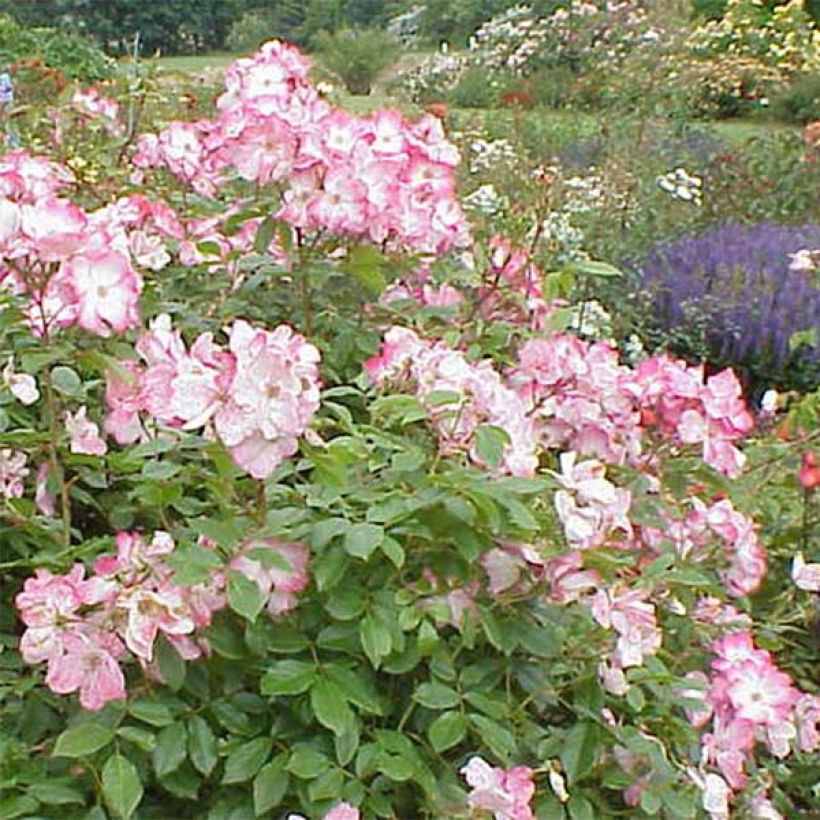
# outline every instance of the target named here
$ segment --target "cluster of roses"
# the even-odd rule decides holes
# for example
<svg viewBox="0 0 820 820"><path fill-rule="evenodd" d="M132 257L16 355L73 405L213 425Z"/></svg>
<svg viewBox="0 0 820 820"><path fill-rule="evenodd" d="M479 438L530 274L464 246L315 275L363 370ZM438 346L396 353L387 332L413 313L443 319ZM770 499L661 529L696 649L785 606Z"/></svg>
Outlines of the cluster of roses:
<svg viewBox="0 0 820 820"><path fill-rule="evenodd" d="M85 568L77 563L66 575L54 575L46 569L37 569L15 600L26 628L19 645L23 659L28 663L48 663L45 684L59 695L79 691L80 704L88 710L98 710L108 702L126 697L125 678L120 664L129 651L150 674L162 676L156 665L156 643L160 634L186 660L196 659L209 649L206 641L195 634L209 625L213 614L226 605L224 573L214 573L206 584L178 585L166 558L176 549L170 534L157 530L150 542L137 533L121 532L116 535L117 554L98 557L91 577L85 578ZM255 581L271 615L277 615L292 609L308 582L307 570L308 550L303 544L283 544L271 539L246 543L228 566Z"/></svg>
<svg viewBox="0 0 820 820"><path fill-rule="evenodd" d="M795 687L790 677L779 669L768 651L757 648L749 631L737 631L718 638L713 645L712 675L708 678L702 673L691 673L690 678L707 688L689 690L684 694L692 701L702 700L702 705L688 709L690 719L696 727L710 726L711 730L702 737L702 767L715 766L723 777L712 772L704 780L704 803L708 797L710 815L714 818L728 818L731 795L747 786L748 776L745 770L757 742L763 742L775 757L783 759L794 749L810 753L820 748L820 697L802 692Z"/></svg>
<svg viewBox="0 0 820 820"><path fill-rule="evenodd" d="M380 385L387 383L411 386L428 411L439 437L443 453L467 452L472 460L483 465L484 461L479 453L477 432L482 425L489 425L503 429L506 437L498 469L519 476L533 475L537 466L532 422L527 416L524 402L503 381L488 359L474 364L468 361L464 354L442 343L423 340L413 330L394 326L385 335L380 354L365 362L365 369L372 381Z"/></svg>
<svg viewBox="0 0 820 820"><path fill-rule="evenodd" d="M694 496L691 500L691 507L681 519L671 520L663 531L649 527L641 527L640 539L643 544L660 552L665 544L672 543L680 557L695 561L703 561L714 557L710 548L715 536L721 541L725 556L729 562L729 567L723 574L723 580L729 594L735 597L751 594L758 589L766 573L767 559L753 523L749 518L735 509L729 499L722 499L709 506Z"/></svg>
<svg viewBox="0 0 820 820"><path fill-rule="evenodd" d="M327 104L308 80L309 62L296 48L276 41L267 43L254 57L237 61L226 70L226 92L218 99L218 117L193 123L173 122L159 134L141 135L133 162L137 169L134 179L141 182L146 169L163 167L205 196L215 196L233 172L259 186L280 182L285 187L282 207L277 217L304 231L322 231L438 254L466 243L470 233L456 196L454 171L460 159L457 150L446 140L440 121L430 115L413 124L394 111L382 111L367 117L352 115Z"/></svg>
<svg viewBox="0 0 820 820"><path fill-rule="evenodd" d="M27 579L15 602L27 627L20 644L21 654L27 663L48 662L46 685L55 693L66 694L79 690L80 702L85 709L100 709L108 701L125 697L125 679L118 662L126 653L126 647L146 667L154 661L156 640L161 632L184 658L193 659L201 654L201 646L190 637L195 631L209 625L213 611L225 605L216 583L189 587L176 586L165 557L174 550L174 542L167 533L157 532L149 543L136 533L121 532L116 537L117 554L100 557L95 564L93 576L86 580L84 567L77 563L67 575L56 576L47 570L37 568L35 576Z"/></svg>
<svg viewBox="0 0 820 820"><path fill-rule="evenodd" d="M267 478L284 459L296 453L299 439L319 406L319 351L284 324L271 331L254 328L243 320L236 320L228 331L229 342L227 351L214 342L212 333L202 333L188 349L166 314L153 319L149 331L141 336L135 347L145 366L126 360L120 373L109 373L105 399L109 411L104 421L105 430L121 444L132 443L145 435L139 414L144 413L167 427L189 431L207 427L226 446L236 464L257 479Z"/></svg>
<svg viewBox="0 0 820 820"><path fill-rule="evenodd" d="M411 387L427 406L445 451L466 450L478 462L473 437L479 424L500 426L508 436L501 469L514 475L532 475L537 465L536 448L561 449L599 458L608 463L640 465L642 436L654 429L676 445L700 444L705 463L731 477L738 476L745 458L733 443L752 429L753 421L743 401L740 383L729 369L705 379L702 367L692 367L663 355L645 360L634 370L618 362L617 350L604 343L590 344L572 335L556 334L527 341L520 351L516 365L502 378L487 360L472 365L462 353L439 342L428 342L409 329L395 326L386 332L380 354L364 364L372 381L380 385L387 382ZM458 398L448 398L444 393L459 393Z"/></svg>
<svg viewBox="0 0 820 820"><path fill-rule="evenodd" d="M35 333L46 334L53 328L77 325L100 336L109 336L113 332L122 332L139 324L138 303L143 281L133 265L128 236L114 209L105 207L90 214L59 194L74 180L67 170L50 161L30 156L22 151L14 151L0 158L0 286L27 299L28 320Z"/></svg>
<svg viewBox="0 0 820 820"><path fill-rule="evenodd" d="M730 369L704 379L703 369L663 355L646 358L634 370L619 363L617 351L605 343L589 343L569 335L559 334L528 341L523 347L509 379L521 396L527 399L536 418L536 432L544 447L569 449L616 464L636 461L640 456L642 435L655 428L668 440L678 445L701 445L703 462L731 478L738 477L745 459L734 443L753 428L753 420L743 401L741 384Z"/></svg>

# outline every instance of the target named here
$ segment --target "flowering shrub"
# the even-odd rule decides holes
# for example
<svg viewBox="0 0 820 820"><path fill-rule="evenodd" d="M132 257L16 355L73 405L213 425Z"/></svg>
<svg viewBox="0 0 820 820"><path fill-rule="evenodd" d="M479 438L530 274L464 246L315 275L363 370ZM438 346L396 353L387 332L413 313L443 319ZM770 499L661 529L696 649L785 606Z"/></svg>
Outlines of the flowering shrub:
<svg viewBox="0 0 820 820"><path fill-rule="evenodd" d="M0 251L3 257L0 326L0 511L9 594L2 606L2 817L104 816L463 817L489 812L501 820L624 813L674 816L793 816L817 803L818 690L806 660L817 565L809 548L811 484L798 476L797 460L816 434L784 430L796 443L766 438L775 419L753 417L731 370L711 373L663 354L624 364L613 345L563 332L572 281L618 273L602 263L578 258L566 270L543 270L545 175L526 242L498 233L477 235L461 210L455 178L459 155L434 117L411 123L392 111L356 117L321 100L298 50L274 42L226 71L226 90L207 119L161 123L125 153L114 151L106 186L90 188L54 159L18 151L0 157ZM117 109L87 92L67 104L116 142ZM585 208L598 183L569 185ZM774 462L789 466L788 481L768 476Z"/></svg>

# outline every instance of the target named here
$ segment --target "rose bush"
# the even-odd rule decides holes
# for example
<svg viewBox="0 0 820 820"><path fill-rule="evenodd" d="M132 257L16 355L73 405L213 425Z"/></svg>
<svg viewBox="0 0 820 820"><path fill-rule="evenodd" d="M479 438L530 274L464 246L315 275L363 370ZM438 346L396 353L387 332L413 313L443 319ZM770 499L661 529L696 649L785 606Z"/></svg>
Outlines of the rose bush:
<svg viewBox="0 0 820 820"><path fill-rule="evenodd" d="M817 805L820 703L810 657L818 568L811 544L814 490L797 473L801 454L816 443L817 398L802 400L788 420L749 411L733 372L712 373L661 354L627 366L613 345L568 334L566 300L574 280L615 271L592 259L556 272L539 268L540 228L513 238L473 232L460 206L454 177L460 157L433 116L412 123L391 110L357 117L324 102L309 81L307 60L292 47L272 42L226 71L226 88L208 119L167 121L131 142L113 107L86 93L78 103L109 139L107 181L91 187L54 159L17 150L0 157L0 248L2 252L0 471L3 572L0 763L3 817L329 817L600 817L791 816ZM55 150L69 152L75 133L64 133Z"/></svg>

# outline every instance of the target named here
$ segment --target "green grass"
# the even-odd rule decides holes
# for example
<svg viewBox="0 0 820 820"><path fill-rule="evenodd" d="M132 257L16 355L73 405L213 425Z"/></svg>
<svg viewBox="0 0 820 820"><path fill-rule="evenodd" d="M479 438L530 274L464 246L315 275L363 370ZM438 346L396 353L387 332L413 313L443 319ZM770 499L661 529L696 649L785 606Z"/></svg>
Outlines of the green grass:
<svg viewBox="0 0 820 820"><path fill-rule="evenodd" d="M159 57L155 62L160 69L170 72L185 74L195 74L210 69L219 69L224 68L237 59L240 55L228 53L215 53L211 54L181 56Z"/></svg>

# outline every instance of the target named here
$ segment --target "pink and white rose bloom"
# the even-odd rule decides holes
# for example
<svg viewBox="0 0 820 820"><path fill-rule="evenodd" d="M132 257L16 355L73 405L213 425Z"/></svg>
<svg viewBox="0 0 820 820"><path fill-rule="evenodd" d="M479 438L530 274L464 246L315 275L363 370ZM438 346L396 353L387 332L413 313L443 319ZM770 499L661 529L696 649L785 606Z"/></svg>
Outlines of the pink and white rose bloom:
<svg viewBox="0 0 820 820"><path fill-rule="evenodd" d="M460 771L471 788L468 798L470 809L491 811L495 820L534 820L535 816L529 804L535 792L535 786L532 780L532 769L523 765L506 770L498 767L493 767L480 757L474 755Z"/></svg>

